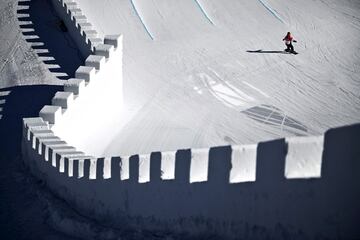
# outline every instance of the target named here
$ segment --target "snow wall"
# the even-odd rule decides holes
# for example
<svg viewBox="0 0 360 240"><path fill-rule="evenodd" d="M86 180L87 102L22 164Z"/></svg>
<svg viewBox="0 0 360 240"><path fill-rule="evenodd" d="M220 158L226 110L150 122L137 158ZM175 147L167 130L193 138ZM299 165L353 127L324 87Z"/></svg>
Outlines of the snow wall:
<svg viewBox="0 0 360 240"><path fill-rule="evenodd" d="M67 143L74 146L79 150L83 151L90 146L92 151L86 154L92 154L99 152L98 148L101 147L92 136L102 139L102 143L106 144L105 139L111 139L116 133L116 120L121 118L121 111L123 103L123 88L122 84L123 78L122 57L123 53L122 36L118 35L105 36L104 40L98 37L98 34L91 24L83 14L75 1L53 0L53 6L66 25L69 32L74 39L85 58L85 66L81 66L76 70L74 79L69 79L64 85L64 92L60 92L56 94L52 102L53 106L46 106L40 115L50 117L45 119L53 124L56 118L56 124L52 126L52 130L56 135L68 140Z"/></svg>
<svg viewBox="0 0 360 240"><path fill-rule="evenodd" d="M121 113L105 106L113 106L113 101L122 102L122 40L122 36L107 36L103 43L90 44L90 50L94 52L76 72L76 78L68 81L64 86L64 91L56 93L50 106L44 106L38 117L24 119L22 150L24 159L33 174L42 180L55 193L83 215L96 219L109 226L145 229L155 231L170 231L201 235L217 235L230 238L250 238L261 239L268 237L279 239L296 238L303 239L307 237L352 238L359 236L359 230L356 223L360 214L360 183L359 179L360 163L360 125L356 125L329 130L323 136L287 138L241 146L223 146L204 149L185 149L172 152L154 152L150 154L101 158L90 156L79 150L79 144L94 136L100 137L108 131L97 132L100 125L112 126L111 115ZM70 143L59 138L57 132L70 134L73 127L83 127L84 134ZM59 1L70 17L74 15L64 2ZM72 9L81 17L81 12L72 1ZM76 28L76 34L85 35L80 28ZM76 124L72 119L80 119ZM73 21L74 26L80 26Z"/></svg>
<svg viewBox="0 0 360 240"><path fill-rule="evenodd" d="M360 125L356 125L329 130L324 136L299 138L280 139L249 146L226 146L200 150L194 149L181 150L171 153L154 152L148 155L135 155L128 157L97 158L86 156L57 138L41 118L24 119L23 152L25 161L35 175L44 181L51 190L84 215L102 221L103 224L118 227L129 227L159 231L186 232L192 234L216 234L233 238L242 238L287 237L300 239L319 237L350 239L360 235L356 222L360 214L360 149L357 145L360 141Z"/></svg>

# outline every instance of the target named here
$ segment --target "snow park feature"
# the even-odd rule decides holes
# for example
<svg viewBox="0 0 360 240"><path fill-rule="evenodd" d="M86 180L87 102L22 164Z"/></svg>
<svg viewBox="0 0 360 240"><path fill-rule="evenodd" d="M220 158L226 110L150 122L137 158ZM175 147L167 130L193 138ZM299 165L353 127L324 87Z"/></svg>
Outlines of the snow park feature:
<svg viewBox="0 0 360 240"><path fill-rule="evenodd" d="M0 151L3 173L0 233L10 239L275 239L358 239L360 235L357 222L360 217L360 120L359 50L360 46L360 4L356 1L283 1L267 0L255 1L181 0L111 0L105 1L75 0L9 0L9 4L1 4L7 14L1 17L0 36L8 36L0 48L2 56L1 66L1 109L0 130L3 137ZM289 30L295 35L297 55L285 53L282 40ZM17 23L20 30L15 35L12 29ZM7 43L16 38L13 48ZM54 70L55 60L60 70ZM31 86L43 83L49 85Z"/></svg>

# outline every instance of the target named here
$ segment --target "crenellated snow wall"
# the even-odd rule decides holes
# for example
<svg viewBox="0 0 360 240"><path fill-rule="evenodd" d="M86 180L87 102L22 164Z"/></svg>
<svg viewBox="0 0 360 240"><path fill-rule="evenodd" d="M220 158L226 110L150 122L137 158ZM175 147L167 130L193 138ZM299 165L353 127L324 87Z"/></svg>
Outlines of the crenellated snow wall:
<svg viewBox="0 0 360 240"><path fill-rule="evenodd" d="M346 127L330 130L323 136L280 139L249 146L226 146L200 150L194 149L179 150L175 152L155 152L148 155L137 155L121 157L97 158L78 152L53 134L48 125L42 118L24 119L24 131L23 148L24 158L33 173L47 184L51 190L86 216L100 220L109 225L119 227L125 226L158 231L186 232L192 234L216 234L233 238L239 238L275 236L285 231L287 236L303 238L316 236L350 238L359 234L355 219L360 213L358 203L360 199L360 160L360 152L358 145L360 138L360 125Z"/></svg>
<svg viewBox="0 0 360 240"><path fill-rule="evenodd" d="M293 238L299 239L321 237L348 239L360 234L355 220L360 214L360 160L360 125L356 125L329 130L322 136L285 138L251 145L214 147L206 149L185 149L172 152L155 152L148 154L99 158L92 153L80 151L82 144L90 144L92 138L106 139L103 135L112 133L98 132L101 125L112 126L112 114L121 114L120 109L113 109L108 106L122 106L122 36L107 36L103 43L94 44L88 40L90 54L85 64L76 71L76 77L65 84L63 92L57 92L52 101L52 105L44 106L38 117L24 119L22 148L24 160L33 174L43 181L57 195L65 200L82 214L110 226L137 228L155 231L168 231L201 235L217 235L234 239ZM54 5L59 4L59 10L68 13L66 23L78 27L72 12L81 12L72 1L54 1ZM83 129L84 135L70 138L72 142L63 141L75 127ZM74 33L85 36L80 27Z"/></svg>
<svg viewBox="0 0 360 240"><path fill-rule="evenodd" d="M102 39L98 37L98 33L88 21L85 15L83 15L81 10L76 2L72 0L51 0L56 11L59 16L63 21L67 28L67 29L77 45L83 56L85 58L89 55L94 51L96 46L103 43Z"/></svg>

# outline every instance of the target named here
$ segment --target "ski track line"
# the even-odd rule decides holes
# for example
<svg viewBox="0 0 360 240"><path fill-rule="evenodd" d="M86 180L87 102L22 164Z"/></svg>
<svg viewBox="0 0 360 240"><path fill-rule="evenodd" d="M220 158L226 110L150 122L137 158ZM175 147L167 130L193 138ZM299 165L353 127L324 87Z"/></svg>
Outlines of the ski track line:
<svg viewBox="0 0 360 240"><path fill-rule="evenodd" d="M201 5L198 0L194 0L195 3L203 14L208 21L213 25L214 25L213 21L211 20L206 12Z"/></svg>
<svg viewBox="0 0 360 240"><path fill-rule="evenodd" d="M149 37L152 39L150 40L154 40L153 36L152 35L146 26L138 11L137 10L137 9L133 1L135 0L130 0L132 6L135 13L140 20L140 21L142 24Z"/></svg>
<svg viewBox="0 0 360 240"><path fill-rule="evenodd" d="M281 22L285 24L284 20L277 14L275 10L272 9L269 5L264 2L264 0L258 0L267 10Z"/></svg>
<svg viewBox="0 0 360 240"><path fill-rule="evenodd" d="M264 92L263 91L259 89L247 82L246 81L242 81L243 83L254 90L258 92L264 96L268 98L269 98L269 95Z"/></svg>

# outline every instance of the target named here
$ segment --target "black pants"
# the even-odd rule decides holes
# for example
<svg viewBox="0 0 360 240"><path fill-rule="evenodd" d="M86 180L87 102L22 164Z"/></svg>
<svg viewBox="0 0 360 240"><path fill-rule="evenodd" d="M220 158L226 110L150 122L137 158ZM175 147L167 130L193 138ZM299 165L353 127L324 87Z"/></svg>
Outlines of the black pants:
<svg viewBox="0 0 360 240"><path fill-rule="evenodd" d="M289 51L293 52L294 50L294 48L291 42L290 44L286 44L287 48L286 50Z"/></svg>

